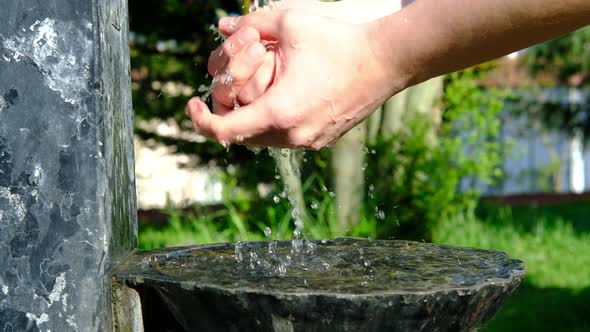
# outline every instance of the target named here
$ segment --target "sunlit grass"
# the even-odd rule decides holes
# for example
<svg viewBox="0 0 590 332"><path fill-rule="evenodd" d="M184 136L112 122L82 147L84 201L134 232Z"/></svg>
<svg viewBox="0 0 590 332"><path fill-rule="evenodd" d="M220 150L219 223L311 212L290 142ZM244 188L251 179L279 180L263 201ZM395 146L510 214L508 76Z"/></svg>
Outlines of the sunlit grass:
<svg viewBox="0 0 590 332"><path fill-rule="evenodd" d="M170 217L167 223L162 227L147 226L141 225L139 235L141 249L148 250L162 247L181 246L240 241L258 241L267 240L264 231L267 226L271 229L273 240L289 240L293 238L293 221L290 211L271 206L267 207L265 213L253 215L241 213L230 203L226 203L224 208L216 213L198 217L190 213L185 213L172 209L168 211ZM313 210L313 221L306 222L303 232L305 238L316 239L326 239L346 236L372 238L376 238L376 221L374 216L362 217L360 223L350 230L343 232L339 230L334 210L333 200L327 196L320 202L313 202L317 208Z"/></svg>
<svg viewBox="0 0 590 332"><path fill-rule="evenodd" d="M526 263L527 275L523 284L509 300L499 313L482 331L488 332L497 331L590 331L590 317L587 310L590 305L590 203L573 203L538 208L530 207L509 208L492 205L479 210L477 218L446 220L431 229L434 242L463 246L502 250ZM169 223L162 228L142 227L140 231L140 248L149 249L160 247L224 242L265 240L264 227L271 227L274 239L292 239L292 221L289 211L270 206L254 220L247 214L241 214L232 204L228 204L217 213L199 217L172 210ZM364 217L358 226L346 234L338 231L333 205L329 198L317 203L318 208L313 211L315 220L306 224L305 237L318 239L344 236L375 237L377 221L370 216Z"/></svg>
<svg viewBox="0 0 590 332"><path fill-rule="evenodd" d="M508 301L497 316L483 331L590 331L590 317L587 312L590 301L590 234L588 230L590 213L590 204L577 203L537 208L529 207L506 208L494 206L481 213L481 220L458 220L443 222L433 232L435 241L448 244L501 250L525 262L527 270L525 282Z"/></svg>

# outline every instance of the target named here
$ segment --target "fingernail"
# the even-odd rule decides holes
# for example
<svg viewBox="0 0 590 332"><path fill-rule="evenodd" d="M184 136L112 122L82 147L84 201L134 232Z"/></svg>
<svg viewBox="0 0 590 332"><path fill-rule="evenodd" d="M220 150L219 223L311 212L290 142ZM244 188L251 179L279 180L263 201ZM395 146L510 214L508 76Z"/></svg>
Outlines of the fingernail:
<svg viewBox="0 0 590 332"><path fill-rule="evenodd" d="M230 30L231 31L235 30L237 22L236 23L237 18L233 17L224 17L220 19L219 23L219 27L222 29Z"/></svg>
<svg viewBox="0 0 590 332"><path fill-rule="evenodd" d="M185 108L185 112L187 115L187 116L191 117L191 113L195 113L196 110L197 112L201 110L200 105L200 98L196 97L193 97L187 104Z"/></svg>
<svg viewBox="0 0 590 332"><path fill-rule="evenodd" d="M247 57L251 60L258 60L264 54L266 50L263 45L257 42L256 42L251 45L248 48L246 53Z"/></svg>

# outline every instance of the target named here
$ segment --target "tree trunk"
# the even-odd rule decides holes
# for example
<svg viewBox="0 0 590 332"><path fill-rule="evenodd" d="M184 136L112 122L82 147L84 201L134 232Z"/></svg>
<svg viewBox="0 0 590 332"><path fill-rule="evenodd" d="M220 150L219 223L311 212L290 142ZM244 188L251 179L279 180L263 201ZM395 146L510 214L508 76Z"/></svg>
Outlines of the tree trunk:
<svg viewBox="0 0 590 332"><path fill-rule="evenodd" d="M434 144L436 141L436 129L440 124L442 112L436 106L443 93L444 76L440 76L432 79L407 89L388 100L383 107L383 120L381 132L384 137L390 137L397 134L408 127L404 125L418 115L430 120L431 130L429 137L429 141Z"/></svg>
<svg viewBox="0 0 590 332"><path fill-rule="evenodd" d="M340 231L346 231L359 222L363 198L364 181L365 145L365 139L367 135L367 124L363 122L343 136L335 145L332 150L332 163L336 197L336 214Z"/></svg>

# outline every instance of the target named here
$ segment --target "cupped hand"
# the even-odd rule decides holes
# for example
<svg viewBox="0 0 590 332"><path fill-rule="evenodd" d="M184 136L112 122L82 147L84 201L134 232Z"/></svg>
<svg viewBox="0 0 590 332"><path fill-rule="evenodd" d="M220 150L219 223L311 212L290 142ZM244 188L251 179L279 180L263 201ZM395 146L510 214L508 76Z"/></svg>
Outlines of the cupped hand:
<svg viewBox="0 0 590 332"><path fill-rule="evenodd" d="M280 59L277 55L272 44L260 40L258 33L254 28L247 27L237 30L234 26L221 24L220 32L230 37L219 47L211 53L208 65L208 71L214 77L212 98L213 102L213 113L224 114L228 107L233 108L248 104L263 94L272 84L276 71L280 65ZM285 0L272 3L273 7L283 10L290 9L299 9L311 14L333 18L339 21L358 24L371 21L399 11L401 7L401 0L346 0L335 2L326 2L315 0ZM268 52L264 52L263 45L267 48Z"/></svg>
<svg viewBox="0 0 590 332"><path fill-rule="evenodd" d="M249 104L234 110L225 103L214 103L219 110L215 114L211 113L205 104L195 97L188 103L188 111L197 130L221 143L236 143L259 146L296 147L315 150L333 143L342 135L368 116L380 104L404 86L403 76L395 77L392 72L373 52L375 45L371 45L372 24L355 24L313 13L303 9L288 8L257 12L240 18L228 18L220 22L220 29L231 35L242 34L246 27L255 28L261 40L274 43L274 52L267 52L264 57L274 53L273 83L261 96L254 99Z"/></svg>

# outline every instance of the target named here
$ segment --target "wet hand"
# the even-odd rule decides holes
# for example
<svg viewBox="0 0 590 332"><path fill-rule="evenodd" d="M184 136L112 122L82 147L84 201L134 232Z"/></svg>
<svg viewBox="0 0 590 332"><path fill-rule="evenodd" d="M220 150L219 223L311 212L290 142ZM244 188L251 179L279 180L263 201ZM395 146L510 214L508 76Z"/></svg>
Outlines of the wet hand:
<svg viewBox="0 0 590 332"><path fill-rule="evenodd" d="M225 144L234 143L261 146L296 147L315 150L333 143L342 135L368 116L373 110L402 86L403 79L392 80L391 71L374 56L370 38L372 33L366 24L353 24L295 9L278 9L269 11L261 11L239 18L228 18L220 22L220 29L229 33L231 37L246 33L244 29L251 27L257 29L260 39L274 43L274 51L265 53L264 58L273 53L272 84L260 97L249 100L249 104L234 111L226 102L214 102L215 114L210 112L203 102L195 98L190 101L187 108L196 129L205 135ZM220 101L224 98L220 93L214 98ZM259 42L255 35L253 41Z"/></svg>
<svg viewBox="0 0 590 332"><path fill-rule="evenodd" d="M232 25L219 24L220 32L230 37L219 47L211 53L208 65L208 72L214 77L212 98L213 102L213 112L217 114L225 114L228 108L237 108L242 105L249 104L264 93L273 82L277 70L280 66L280 58L272 44L260 42L260 37L257 31L249 26L238 30ZM303 10L307 13L333 18L347 23L364 23L391 14L401 9L401 1L387 0L345 0L337 2L324 2L316 0L285 0L274 5L282 10L291 9L298 9ZM262 45L269 51L264 53Z"/></svg>

